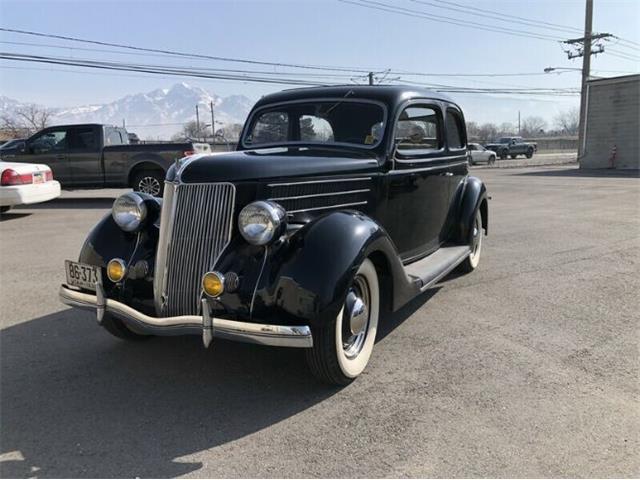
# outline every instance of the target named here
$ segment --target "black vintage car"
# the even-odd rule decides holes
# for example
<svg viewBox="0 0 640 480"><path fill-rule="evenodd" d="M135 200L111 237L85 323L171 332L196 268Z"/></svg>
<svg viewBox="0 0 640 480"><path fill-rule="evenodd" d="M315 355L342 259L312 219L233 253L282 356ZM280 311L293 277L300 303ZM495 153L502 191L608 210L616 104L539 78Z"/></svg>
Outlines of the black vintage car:
<svg viewBox="0 0 640 480"><path fill-rule="evenodd" d="M59 291L63 303L97 312L98 322L115 336L136 340L152 335L200 334L206 347L216 337L269 345L305 348L310 368L321 380L344 385L358 376L369 362L382 312L395 311L457 267L468 273L479 263L483 234L488 224L487 192L481 180L468 176L466 130L462 110L446 96L425 90L399 86L340 86L291 90L263 97L250 112L235 153L187 156L168 170L163 199L140 193L128 193L117 199L111 212L90 233L76 262L66 262L67 282Z"/></svg>

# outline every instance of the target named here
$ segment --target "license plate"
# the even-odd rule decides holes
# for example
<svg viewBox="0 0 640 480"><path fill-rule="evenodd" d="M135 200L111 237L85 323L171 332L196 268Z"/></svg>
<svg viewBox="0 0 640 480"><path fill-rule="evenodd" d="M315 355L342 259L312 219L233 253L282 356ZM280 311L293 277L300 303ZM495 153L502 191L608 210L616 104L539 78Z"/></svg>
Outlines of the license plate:
<svg viewBox="0 0 640 480"><path fill-rule="evenodd" d="M65 263L65 267L67 280L67 284L95 291L96 289L95 283L96 284L100 274L101 276L100 268L95 266L66 260Z"/></svg>
<svg viewBox="0 0 640 480"><path fill-rule="evenodd" d="M45 179L43 173L39 172L35 172L37 173L33 173L33 182L34 184L38 184L45 183Z"/></svg>

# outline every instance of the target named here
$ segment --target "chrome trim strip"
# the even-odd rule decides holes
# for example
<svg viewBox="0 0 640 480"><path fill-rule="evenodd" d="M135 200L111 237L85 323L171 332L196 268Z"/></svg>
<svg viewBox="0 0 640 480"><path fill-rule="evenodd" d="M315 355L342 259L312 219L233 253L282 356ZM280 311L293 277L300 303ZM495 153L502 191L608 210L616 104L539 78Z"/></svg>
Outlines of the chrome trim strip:
<svg viewBox="0 0 640 480"><path fill-rule="evenodd" d="M275 325L243 322L212 317L213 336L235 340L266 345L300 348L311 348L313 344L312 334L309 326L297 326ZM105 310L124 321L143 327L148 331L158 335L173 335L177 329L184 328L186 333L202 334L202 330L205 326L204 317L199 315L186 315L171 317L151 317L128 306L112 299L106 299ZM84 293L61 285L59 295L61 302L73 307L95 311L97 306L97 299L95 295Z"/></svg>
<svg viewBox="0 0 640 480"><path fill-rule="evenodd" d="M425 172L444 169L457 166L463 165L467 163L467 160L459 162L439 165L435 165L430 167L426 167L413 169L395 169L388 172L391 175L395 175L409 173Z"/></svg>
<svg viewBox="0 0 640 480"><path fill-rule="evenodd" d="M422 159L405 159L395 158L395 161L401 164L423 163L437 161L444 161L449 160L458 159L464 156L463 154L459 154L455 155L443 157L441 156L435 156L430 158Z"/></svg>
<svg viewBox="0 0 640 480"><path fill-rule="evenodd" d="M339 208L347 207L352 206L364 205L368 203L366 200L361 202L345 203L346 204L333 205L303 209L287 211L287 214L292 214L309 211L313 211L326 209Z"/></svg>
<svg viewBox="0 0 640 480"><path fill-rule="evenodd" d="M354 190L339 192L332 192L316 194L302 195L298 196L284 197L271 198L268 200L276 201L289 200L293 200L311 198L331 196L338 195L345 195L361 193L365 193L371 191L370 189L360 189L358 190Z"/></svg>
<svg viewBox="0 0 640 480"><path fill-rule="evenodd" d="M347 182L352 181L362 181L371 180L373 177L361 177L359 178L330 179L318 180L308 181L294 182L282 183L268 184L268 187L291 186L301 185L308 184L331 183Z"/></svg>

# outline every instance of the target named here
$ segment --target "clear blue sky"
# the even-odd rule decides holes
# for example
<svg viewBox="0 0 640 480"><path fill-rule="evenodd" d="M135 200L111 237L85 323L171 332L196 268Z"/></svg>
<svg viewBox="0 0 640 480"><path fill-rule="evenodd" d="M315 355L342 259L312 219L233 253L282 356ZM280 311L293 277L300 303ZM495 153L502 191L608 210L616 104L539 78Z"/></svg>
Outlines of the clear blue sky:
<svg viewBox="0 0 640 480"><path fill-rule="evenodd" d="M482 31L365 8L332 0L302 1L210 1L206 2L150 1L60 1L0 0L0 26L121 43L206 54L281 62L397 69L436 73L497 73L540 72L547 66L580 67L581 60L569 61L558 43ZM50 106L71 106L112 101L126 95L168 86L182 80L198 85L219 95L244 94L255 99L263 94L288 87L213 80L202 80L95 71L91 74L69 67L38 65L0 60L0 94L23 101L35 102ZM452 0L466 5L581 28L584 23L584 0L486 1ZM479 120L501 122L502 117L520 109L549 118L558 110L577 103L577 98L502 98L494 101L502 109L494 114L489 111L494 98L475 94L453 94ZM640 0L595 0L594 31L611 33L640 44ZM557 75L496 78L418 78L414 80L461 86L482 87L522 86L527 87L579 87L579 72ZM0 50L12 52L196 66L217 66L213 63L159 57L104 54L2 43ZM409 0L378 0L405 8L492 25L510 26L494 20L446 10ZM640 63L603 54L593 59L592 70L639 71ZM64 42L0 32L0 41L60 44ZM566 38L567 34L530 27L510 25L514 27ZM247 67L233 64L216 64L222 68ZM640 57L640 50L623 50ZM620 50L620 45L606 47ZM612 77L616 73L601 73Z"/></svg>

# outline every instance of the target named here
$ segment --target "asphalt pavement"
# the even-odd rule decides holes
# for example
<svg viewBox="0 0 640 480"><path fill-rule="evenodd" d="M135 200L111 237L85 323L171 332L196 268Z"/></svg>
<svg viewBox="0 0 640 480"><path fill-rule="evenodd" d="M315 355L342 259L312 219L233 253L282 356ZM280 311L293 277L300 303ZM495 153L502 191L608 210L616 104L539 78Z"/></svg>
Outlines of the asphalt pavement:
<svg viewBox="0 0 640 480"><path fill-rule="evenodd" d="M589 173L565 167L474 170L486 183L491 194L489 235L485 240L479 269L466 276L451 276L395 314L384 319L369 367L359 379L345 388L330 388L315 381L306 369L302 352L214 340L212 348L204 350L198 337L155 338L141 343L124 343L97 326L94 316L65 307L57 299L58 286L64 279L63 260L76 258L88 230L107 212L119 190L65 192L59 200L14 210L0 222L0 469L1 477L385 477L640 477L639 339L640 283L640 179L611 172Z"/></svg>

